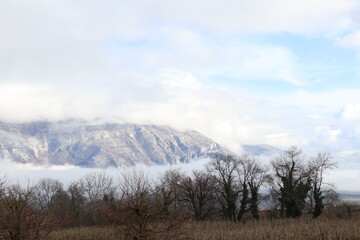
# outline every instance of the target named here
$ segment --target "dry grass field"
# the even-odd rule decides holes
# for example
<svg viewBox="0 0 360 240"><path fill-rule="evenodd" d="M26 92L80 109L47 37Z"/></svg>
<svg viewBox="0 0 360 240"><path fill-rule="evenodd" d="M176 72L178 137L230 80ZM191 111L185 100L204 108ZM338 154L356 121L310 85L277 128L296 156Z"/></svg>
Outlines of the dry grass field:
<svg viewBox="0 0 360 240"><path fill-rule="evenodd" d="M103 240L110 240L121 239L121 235L119 238L119 233L115 232L114 228L108 227L77 227L79 228L60 229L62 230L55 231L49 236L49 240Z"/></svg>
<svg viewBox="0 0 360 240"><path fill-rule="evenodd" d="M360 220L356 219L318 219L314 220L310 219L279 219L281 220L240 223L224 222L189 222L184 224L178 231L170 236L164 236L163 239L216 240L245 240L250 239L263 240L292 239L296 240L305 239L311 239L316 240L320 239L327 240L341 240L360 239ZM120 232L116 232L113 228L106 227L102 228L78 228L56 231L51 234L50 240L106 240L125 239Z"/></svg>

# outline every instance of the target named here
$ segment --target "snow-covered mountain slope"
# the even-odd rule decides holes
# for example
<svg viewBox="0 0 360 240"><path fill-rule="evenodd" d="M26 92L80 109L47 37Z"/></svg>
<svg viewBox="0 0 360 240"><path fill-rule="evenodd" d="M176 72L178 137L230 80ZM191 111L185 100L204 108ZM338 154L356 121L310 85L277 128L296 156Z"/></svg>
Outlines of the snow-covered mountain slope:
<svg viewBox="0 0 360 240"><path fill-rule="evenodd" d="M59 165L68 164L91 167L107 167L115 164L119 166L141 164L151 165L156 164L173 164L181 162L188 162L194 159L213 156L218 153L231 153L212 140L193 130L178 131L169 127L150 125L122 124L108 124L90 125L83 122L71 121L65 121L56 123L38 122L19 124L0 123L0 158L8 158L16 162L31 163L42 165L47 164L54 164ZM257 146L246 146L245 152L255 155L268 149Z"/></svg>

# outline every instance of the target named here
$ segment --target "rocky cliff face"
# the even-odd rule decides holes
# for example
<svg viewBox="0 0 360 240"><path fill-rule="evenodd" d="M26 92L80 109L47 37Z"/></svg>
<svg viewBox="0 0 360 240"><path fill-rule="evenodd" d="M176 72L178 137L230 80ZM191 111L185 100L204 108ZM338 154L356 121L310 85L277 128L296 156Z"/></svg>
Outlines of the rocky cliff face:
<svg viewBox="0 0 360 240"><path fill-rule="evenodd" d="M198 158L211 157L218 153L231 153L212 140L193 130L180 131L164 126L128 124L112 124L90 125L84 122L72 121L65 121L56 123L42 122L37 122L22 124L16 124L0 123L0 158L8 158L14 161L24 163L32 163L40 165L51 164L60 165L67 164L90 167L106 167L114 165L123 166L135 165L140 163L144 165L185 163ZM250 155L271 154L275 148L264 145L243 145L244 151Z"/></svg>
<svg viewBox="0 0 360 240"><path fill-rule="evenodd" d="M190 130L182 132L168 127L149 125L119 124L90 125L82 123L71 121L57 123L38 122L23 124L14 124L0 123L0 158L9 158L15 161L24 163L29 162L37 164L70 164L91 167L105 167L115 164L120 165L134 165L140 163L148 165L157 164L172 164L182 162L188 162L193 159L212 156L217 153L224 153L226 150L210 139L195 131Z"/></svg>

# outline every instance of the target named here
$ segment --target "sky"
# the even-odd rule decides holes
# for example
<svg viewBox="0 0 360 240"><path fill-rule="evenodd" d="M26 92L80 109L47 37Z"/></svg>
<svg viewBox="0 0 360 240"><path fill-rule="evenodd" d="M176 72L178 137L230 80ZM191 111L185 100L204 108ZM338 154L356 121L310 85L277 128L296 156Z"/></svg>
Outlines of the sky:
<svg viewBox="0 0 360 240"><path fill-rule="evenodd" d="M360 0L305 0L301 1L285 0L190 0L175 1L169 0L105 0L101 1L89 0L0 0L0 122L58 121L71 118L89 120L103 119L110 122L118 122L168 125L181 130L195 129L235 152L241 152L241 144L267 144L281 148L297 145L304 149L329 151L343 167L337 172L349 176L359 176L360 134Z"/></svg>

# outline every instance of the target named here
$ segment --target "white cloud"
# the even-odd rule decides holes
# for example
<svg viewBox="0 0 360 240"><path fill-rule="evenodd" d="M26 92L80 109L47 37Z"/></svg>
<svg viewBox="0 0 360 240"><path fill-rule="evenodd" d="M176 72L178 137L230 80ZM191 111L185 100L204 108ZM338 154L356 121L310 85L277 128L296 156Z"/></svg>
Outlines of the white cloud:
<svg viewBox="0 0 360 240"><path fill-rule="evenodd" d="M356 122L360 113L358 104L347 104L358 102L359 90L352 90L317 93L301 91L275 95L269 90L266 96L247 94L244 86L233 84L208 84L210 76L235 82L239 79L286 82L298 86L306 86L297 56L288 48L272 44L258 44L243 40L242 36L249 32L264 34L287 32L309 36L337 36L356 28L356 14L360 2L353 0L286 1L282 0L230 1L166 1L162 0L146 1L141 0L127 1L48 1L37 0L31 1L16 0L0 2L0 29L2 33L0 40L0 121L58 120L68 118L94 119L100 117L132 122L171 125L180 129L193 128L236 151L241 151L240 143L265 143L284 147L305 142L314 147L326 147L320 140L327 139L328 148L343 149L359 147L353 142L360 140L350 129L359 129ZM359 47L359 33L355 31L341 40L345 47ZM333 116L342 108L342 120ZM354 121L350 123L343 123L346 119Z"/></svg>
<svg viewBox="0 0 360 240"><path fill-rule="evenodd" d="M317 131L319 136L318 140L321 141L325 141L326 143L331 142L336 143L338 139L342 132L340 129L333 129L327 126L320 126L315 130Z"/></svg>
<svg viewBox="0 0 360 240"><path fill-rule="evenodd" d="M58 8L56 4L37 1L24 10L28 3L20 2L4 3L4 8L0 9L1 23L7 23L0 26L4 36L0 41L0 66L3 66L0 73L0 82L41 82L61 84L80 83L84 85L88 83L133 85L133 79L129 80L127 76L142 75L136 82L149 81L143 75L155 74L163 69L180 69L200 77L207 77L215 75L224 75L232 78L269 79L290 82L296 84L300 84L296 60L289 50L278 46L271 46L251 45L226 39L214 41L213 37L189 27L168 23L151 26L145 21L138 34L128 35L117 29L125 24L122 18L118 19L117 14L121 15L123 9L115 15L113 8L109 9L110 5L102 4L97 10L92 3L77 3L57 2ZM131 8L127 14L133 12L140 21L147 19L142 10L132 9L134 4L128 3L125 8ZM96 15L99 10L99 19L93 19L91 14ZM130 47L139 41L140 47ZM128 28L135 28L130 21ZM20 18L13 19L15 13Z"/></svg>
<svg viewBox="0 0 360 240"><path fill-rule="evenodd" d="M2 2L0 9L0 27L2 34L0 41L0 66L3 66L0 73L0 81L78 81L85 82L117 81L113 76L134 72L158 71L165 68L175 68L192 73L197 76L226 74L234 78L258 78L277 79L297 84L304 84L298 72L296 60L289 50L276 46L264 46L252 45L227 40L217 33L226 32L231 36L248 31L262 32L288 32L302 34L340 32L354 26L353 12L359 7L356 0L330 1L321 0L316 2L308 0L299 2L279 0L235 1L181 1L176 2L157 0L151 2L142 0L128 1L104 1L100 3L95 1L56 1L46 2L38 0L30 2L20 1ZM144 41L144 46L138 49L127 46L116 49L110 44L111 40L119 41L126 45Z"/></svg>
<svg viewBox="0 0 360 240"><path fill-rule="evenodd" d="M96 39L100 36L107 35L115 35L124 39L131 39L140 37L152 30L151 23L160 21L190 24L221 33L232 33L245 30L267 32L290 32L299 34L311 34L337 32L353 27L356 23L356 14L360 3L355 0L320 0L314 1L310 0L298 1L276 0L256 0L252 1L238 0L217 0L175 1L157 0L149 1L143 0L123 1L107 0L102 2L81 0L77 1L60 0L48 1L35 0L30 2L17 0L1 3L1 15L5 22L0 26L9 29L24 29L29 31L34 30L38 33L49 33L61 35L65 32L79 38L91 38ZM39 26L39 28L28 28L28 26Z"/></svg>
<svg viewBox="0 0 360 240"><path fill-rule="evenodd" d="M260 45L246 45L240 47L243 53L242 58L239 59L239 63L234 65L236 73L234 75L241 78L256 79L256 78L263 79L268 79L288 82L297 85L301 85L305 84L301 82L299 74L297 71L297 65L295 57L290 51L283 47Z"/></svg>
<svg viewBox="0 0 360 240"><path fill-rule="evenodd" d="M148 7L154 16L166 20L170 20L196 24L221 33L232 33L241 30L268 32L281 32L285 31L300 34L314 34L323 33L327 34L342 31L354 25L354 15L359 6L358 1L352 0L345 0L341 1L333 0L320 0L316 1L306 0L301 2L297 1L274 0L270 1L263 0L247 1L242 0L240 1L229 0L223 1L216 0L210 1L182 1L174 3L169 1L160 0L155 2L151 2L152 7Z"/></svg>
<svg viewBox="0 0 360 240"><path fill-rule="evenodd" d="M335 39L335 44L345 48L349 48L353 49L357 51L358 56L360 56L360 32L359 30L355 30L343 36L339 37Z"/></svg>
<svg viewBox="0 0 360 240"><path fill-rule="evenodd" d="M360 45L360 31L356 31L351 33L347 35L346 35L342 38L338 40L338 43L345 47L359 47Z"/></svg>
<svg viewBox="0 0 360 240"><path fill-rule="evenodd" d="M0 175L7 177L11 183L18 183L25 186L35 184L42 178L50 178L59 180L67 186L71 183L78 180L91 172L100 172L112 177L116 184L121 178L121 171L128 172L130 173L135 171L144 173L151 180L158 180L160 176L165 173L165 171L172 169L179 169L185 173L190 174L194 170L201 170L205 168L205 164L210 160L205 158L189 163L180 163L175 165L161 166L150 166L140 165L121 168L121 170L111 167L104 169L83 168L76 166L69 165L61 166L35 166L31 164L24 164L12 162L11 160L5 159L0 159L1 167Z"/></svg>
<svg viewBox="0 0 360 240"><path fill-rule="evenodd" d="M123 122L148 123L168 125L181 129L191 128L199 131L236 152L241 151L241 144L259 144L263 143L283 147L291 145L301 145L317 149L341 151L358 147L357 143L360 139L357 134L360 130L356 121L343 122L347 119L354 119L358 114L358 105L347 105L348 101L354 101L359 97L359 92L355 90L330 92L321 94L298 92L268 97L252 96L241 91L241 85L238 89L204 85L190 73L172 69L148 77L158 79L154 85L134 85L123 88L100 87L96 84L87 86L86 91L81 91L82 85L75 85L71 88L67 85L56 88L52 85L9 83L0 85L0 115L2 121L59 120L69 118L78 118L90 120L101 118ZM340 119L335 115L343 106L347 106ZM317 118L308 118L315 115Z"/></svg>
<svg viewBox="0 0 360 240"><path fill-rule="evenodd" d="M346 120L350 120L359 119L360 117L360 104L347 104L343 110L341 112L341 116Z"/></svg>
<svg viewBox="0 0 360 240"><path fill-rule="evenodd" d="M161 80L161 83L168 87L175 88L195 89L201 87L201 83L191 74L182 72L175 69L166 69L161 74L161 78L162 76L163 80Z"/></svg>
<svg viewBox="0 0 360 240"><path fill-rule="evenodd" d="M312 114L308 115L308 118L313 119L323 119L322 116L321 116L318 114Z"/></svg>
<svg viewBox="0 0 360 240"><path fill-rule="evenodd" d="M23 164L15 163L5 159L0 159L2 169L0 173L4 175L14 183L18 183L25 186L37 183L42 178L50 178L59 180L67 186L72 182L75 181L88 174L95 171L104 173L112 177L116 183L120 178L120 174L119 170L115 168L99 169L93 169L70 166L54 167L44 167L34 166L30 164ZM359 164L354 157L348 157L346 161L342 161L339 168L333 170L328 174L325 177L326 182L335 183L336 189L344 191L359 191L358 178L360 173ZM209 159L200 159L200 160L192 162L188 164L178 164L170 166L140 166L125 168L121 171L133 171L142 172L152 180L157 180L161 174L170 169L178 169L190 175L192 170L203 170ZM264 164L269 164L269 159L262 159ZM337 156L334 156L334 161L338 161Z"/></svg>
<svg viewBox="0 0 360 240"><path fill-rule="evenodd" d="M293 135L291 133L287 132L280 132L284 130L281 130L279 128L278 132L268 134L264 136L265 143L270 144L270 145L275 144L276 146L280 146L284 148L295 145L300 146L302 145L300 141L299 143L299 136Z"/></svg>
<svg viewBox="0 0 360 240"><path fill-rule="evenodd" d="M109 105L109 99L107 95L101 92L101 89L93 90L90 92L79 92L79 88L72 89L68 86L64 88L46 85L17 83L0 83L0 120L3 121L18 122L44 120L56 121L69 118L78 118L91 119L106 114L112 106Z"/></svg>

